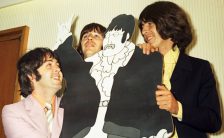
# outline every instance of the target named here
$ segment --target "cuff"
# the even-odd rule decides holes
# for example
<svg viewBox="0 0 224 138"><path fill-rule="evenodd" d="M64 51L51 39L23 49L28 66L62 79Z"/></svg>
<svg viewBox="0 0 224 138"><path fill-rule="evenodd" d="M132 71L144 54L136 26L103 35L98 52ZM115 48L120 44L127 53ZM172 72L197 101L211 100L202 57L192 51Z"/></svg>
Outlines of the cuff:
<svg viewBox="0 0 224 138"><path fill-rule="evenodd" d="M182 121L182 115L183 111L182 104L178 101L177 100L178 104L178 113L176 114L172 114L173 117L175 117L180 121Z"/></svg>

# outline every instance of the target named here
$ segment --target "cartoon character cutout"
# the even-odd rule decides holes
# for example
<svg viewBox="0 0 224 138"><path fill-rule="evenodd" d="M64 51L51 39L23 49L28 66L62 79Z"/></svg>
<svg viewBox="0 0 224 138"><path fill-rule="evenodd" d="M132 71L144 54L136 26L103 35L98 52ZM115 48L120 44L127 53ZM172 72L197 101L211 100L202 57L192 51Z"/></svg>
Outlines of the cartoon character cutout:
<svg viewBox="0 0 224 138"><path fill-rule="evenodd" d="M132 138L152 137L161 138L167 138L173 129L171 116L167 111L159 109L156 103L155 96L156 85L161 83L162 75L162 56L157 52L146 55L142 54L142 50L138 48L130 40L133 33L135 24L134 17L130 15L121 14L114 18L111 22L105 33L105 38L103 41L103 50L90 57L85 59L86 62L83 61L77 51L72 46L72 36L68 37L63 44L59 46L55 52L59 55L62 65L64 75L67 82L67 90L61 103L61 105L64 109L64 119L62 131L62 137L84 138L94 138L92 137L103 138L109 137Z"/></svg>
<svg viewBox="0 0 224 138"><path fill-rule="evenodd" d="M137 49L136 48L135 44L129 41L133 33L135 24L133 16L123 14L114 18L111 22L105 33L105 37L103 41L103 50L84 60L87 62L93 62L90 72L91 76L95 79L95 82L100 92L101 99L98 110L97 118L95 124L91 129L86 138L95 137L106 137L106 135L124 137L133 137L135 134L137 137L148 136L154 136L160 138L166 138L170 136L172 128L172 121L169 113L161 110L157 107L154 94L156 87L161 81L162 63L162 59L159 53L152 54L148 57L142 54L141 50ZM164 121L164 125L158 126L160 125L154 123L164 119L159 118L161 117L168 118L167 121ZM153 131L152 126L144 123L150 123L157 126ZM136 70L136 65L144 69L142 71ZM128 77L134 74L138 76L136 78ZM139 89L139 92L130 90L130 88L136 89ZM154 113L152 114L145 118L149 113ZM147 132L149 128L153 132ZM146 75L141 78L140 75ZM147 101L153 101L152 104ZM117 80L113 80L115 76ZM128 121L132 121L129 125ZM131 132L129 134L124 132ZM127 114L124 117L123 114ZM148 77L144 79L145 76ZM135 114L135 116L130 114ZM148 83L148 85L144 85ZM150 108L152 107L150 112Z"/></svg>
<svg viewBox="0 0 224 138"><path fill-rule="evenodd" d="M133 53L135 49L135 45L132 42L128 41L130 38L133 32L134 28L134 17L130 15L126 15L122 14L124 15L120 15L113 19L111 23L107 29L105 33L105 37L103 41L103 50L92 56L84 60L87 62L93 62L93 65L90 71L91 76L96 80L96 84L100 92L101 96L101 101L110 100L111 91L113 84L113 80L114 76L117 72L120 67L124 67L128 62L132 56ZM128 23L124 21L129 21Z"/></svg>

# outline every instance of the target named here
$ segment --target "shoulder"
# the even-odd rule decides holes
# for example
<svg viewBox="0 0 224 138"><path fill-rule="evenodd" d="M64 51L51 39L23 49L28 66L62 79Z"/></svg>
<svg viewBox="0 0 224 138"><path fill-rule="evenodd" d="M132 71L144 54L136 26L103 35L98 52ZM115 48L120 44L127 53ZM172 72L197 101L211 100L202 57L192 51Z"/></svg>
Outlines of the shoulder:
<svg viewBox="0 0 224 138"><path fill-rule="evenodd" d="M194 74L199 74L197 75L202 74L200 75L208 74L212 73L212 71L210 63L208 60L203 59L191 56L184 54L180 54L180 56L177 63L179 65L183 68L190 70L194 72Z"/></svg>
<svg viewBox="0 0 224 138"><path fill-rule="evenodd" d="M203 59L191 56L187 55L185 55L189 58L188 59L193 65L198 66L210 66L210 64L208 60Z"/></svg>
<svg viewBox="0 0 224 138"><path fill-rule="evenodd" d="M30 95L25 98L20 100L19 102L11 104L5 105L2 110L3 113L3 111L6 112L18 112L19 110L19 113L23 112L25 110L32 109L34 108L36 104L34 103L36 102L32 96Z"/></svg>
<svg viewBox="0 0 224 138"><path fill-rule="evenodd" d="M21 111L22 110L24 109L24 103L23 105L24 100L22 100L16 103L5 105L2 110L2 116L9 114L19 114Z"/></svg>

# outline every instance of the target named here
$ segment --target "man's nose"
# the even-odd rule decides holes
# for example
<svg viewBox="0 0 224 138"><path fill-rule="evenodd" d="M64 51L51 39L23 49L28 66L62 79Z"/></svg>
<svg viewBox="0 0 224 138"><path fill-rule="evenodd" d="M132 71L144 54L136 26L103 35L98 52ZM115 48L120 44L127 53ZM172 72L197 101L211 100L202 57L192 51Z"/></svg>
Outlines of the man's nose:
<svg viewBox="0 0 224 138"><path fill-rule="evenodd" d="M87 35L88 40L92 40L93 36L92 34L88 34L88 37Z"/></svg>
<svg viewBox="0 0 224 138"><path fill-rule="evenodd" d="M59 66L58 65L55 65L54 69L55 67L55 72L60 72L61 70Z"/></svg>
<svg viewBox="0 0 224 138"><path fill-rule="evenodd" d="M146 29L146 27L143 27L142 32L143 37L144 35L148 34L148 31L150 30Z"/></svg>

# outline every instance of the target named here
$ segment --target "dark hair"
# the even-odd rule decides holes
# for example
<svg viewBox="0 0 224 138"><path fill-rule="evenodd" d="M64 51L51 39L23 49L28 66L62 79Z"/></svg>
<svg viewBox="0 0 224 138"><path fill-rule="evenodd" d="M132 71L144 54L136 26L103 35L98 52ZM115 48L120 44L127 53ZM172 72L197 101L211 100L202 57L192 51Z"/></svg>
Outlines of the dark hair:
<svg viewBox="0 0 224 138"><path fill-rule="evenodd" d="M84 55L82 49L81 42L83 35L89 32L94 31L100 34L102 34L103 38L104 37L104 33L106 29L105 27L100 24L96 23L91 23L89 24L88 24L85 26L84 27L81 31L79 39L79 43L77 49L77 50L82 57L83 59L84 57Z"/></svg>
<svg viewBox="0 0 224 138"><path fill-rule="evenodd" d="M108 31L112 31L114 28L114 30L118 30L122 29L123 32L124 30L123 38L122 36L122 41L120 42L124 43L126 39L127 33L129 33L130 34L128 40L130 39L134 30L135 22L134 17L131 15L121 14L114 18L113 19L109 25L109 26L105 32L105 35Z"/></svg>
<svg viewBox="0 0 224 138"><path fill-rule="evenodd" d="M30 79L29 80L28 75L35 75L37 81L41 79L41 75L39 73L37 69L43 64L46 57L47 56L49 56L57 60L59 63L60 64L58 56L49 49L47 48L35 48L22 56L17 63L18 77L19 85L20 83L21 94L23 97L27 97L28 95L32 93L33 90Z"/></svg>
<svg viewBox="0 0 224 138"><path fill-rule="evenodd" d="M153 22L156 26L156 28L158 32L163 39L166 39L171 38L171 39L174 43L174 45L177 45L181 52L184 52L186 47L191 43L192 39L192 34L191 27L187 18L187 15L184 10L174 3L166 1L160 1L149 5L146 7L144 9L141 13L139 17L139 21L138 25L142 33L142 27L143 23L149 22Z"/></svg>

